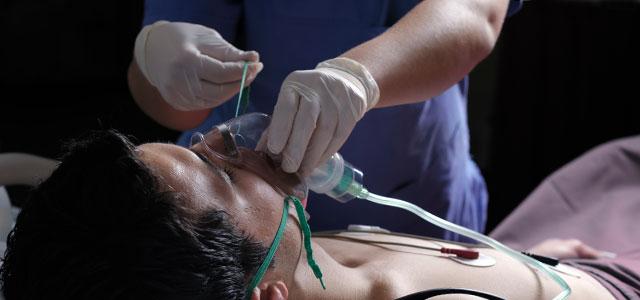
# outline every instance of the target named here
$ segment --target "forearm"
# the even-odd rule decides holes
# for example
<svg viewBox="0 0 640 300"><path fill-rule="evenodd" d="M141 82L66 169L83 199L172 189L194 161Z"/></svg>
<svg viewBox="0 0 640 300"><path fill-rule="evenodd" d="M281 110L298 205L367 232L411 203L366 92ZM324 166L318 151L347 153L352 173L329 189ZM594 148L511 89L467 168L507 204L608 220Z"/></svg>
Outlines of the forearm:
<svg viewBox="0 0 640 300"><path fill-rule="evenodd" d="M499 34L508 4L507 0L428 0L420 3L386 32L379 36L350 50L342 55L355 60L366 66L376 81L380 89L380 99L376 107L381 107L418 102L440 94L449 87L463 78L476 65L491 52Z"/></svg>
<svg viewBox="0 0 640 300"><path fill-rule="evenodd" d="M150 84L139 69L135 61L131 62L128 72L128 81L130 90L135 101L144 113L163 126L176 130L185 130L193 128L197 126L204 121L209 114L211 109L192 111L181 111L174 108L167 103L161 96L157 89Z"/></svg>

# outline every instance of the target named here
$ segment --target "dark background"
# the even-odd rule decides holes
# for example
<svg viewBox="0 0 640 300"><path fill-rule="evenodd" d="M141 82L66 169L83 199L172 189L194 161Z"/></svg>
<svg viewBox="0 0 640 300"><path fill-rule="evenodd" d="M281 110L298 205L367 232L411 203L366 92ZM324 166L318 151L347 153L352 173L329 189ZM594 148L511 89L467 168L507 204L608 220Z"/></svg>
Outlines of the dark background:
<svg viewBox="0 0 640 300"><path fill-rule="evenodd" d="M639 84L640 56L640 1L551 1L536 0L524 2L523 10L505 23L500 40L494 53L472 73L469 106L472 151L482 170L489 188L490 203L488 228L492 228L503 218L550 173L596 145L620 137L640 134L640 96L636 90Z"/></svg>
<svg viewBox="0 0 640 300"><path fill-rule="evenodd" d="M640 1L550 1L536 0L525 3L522 11L508 20L493 54L473 71L471 78L469 109L472 151L486 178L490 193L489 230L502 219L549 173L597 144L616 138L640 133L640 97L636 92L640 67ZM178 133L160 127L142 113L133 102L127 88L126 70L131 59L134 39L140 27L143 5L141 0L123 1L51 0L47 1L3 0L0 4L0 96L0 152L21 151L55 158L60 155L61 142L91 129L114 128L137 137L138 142L174 140ZM13 199L22 199L25 189L13 187L9 191Z"/></svg>

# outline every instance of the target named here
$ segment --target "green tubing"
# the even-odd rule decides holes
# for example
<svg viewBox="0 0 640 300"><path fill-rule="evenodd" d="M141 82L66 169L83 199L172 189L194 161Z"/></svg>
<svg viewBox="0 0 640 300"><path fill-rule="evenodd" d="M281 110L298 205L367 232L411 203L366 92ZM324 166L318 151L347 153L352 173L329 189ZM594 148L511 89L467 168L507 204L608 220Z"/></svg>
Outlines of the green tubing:
<svg viewBox="0 0 640 300"><path fill-rule="evenodd" d="M274 257L279 245L285 230L288 217L288 211L289 207L288 202L288 197L285 200L281 221L274 239L270 247L265 259L260 266L258 270L250 282L247 288L245 295L245 299L250 299L254 288L259 284L271 263Z"/></svg>
<svg viewBox="0 0 640 300"><path fill-rule="evenodd" d="M249 63L245 62L242 75L240 89L237 102L235 116L237 118L240 114L244 114L248 106L249 100L250 87L245 85L246 79Z"/></svg>
<svg viewBox="0 0 640 300"><path fill-rule="evenodd" d="M294 196L289 196L287 197L293 200L302 229L304 241L304 246L306 251L307 261L308 264L311 268L315 276L320 282L323 289L326 290L325 284L322 278L323 276L319 266L318 266L313 257L313 251L311 245L311 231L307 221L304 214L304 208L299 199Z"/></svg>
<svg viewBox="0 0 640 300"><path fill-rule="evenodd" d="M284 198L284 206L280 224L265 259L260 266L248 285L245 295L246 300L250 299L254 288L258 285L267 271L274 257L283 236L288 218L289 204L291 200L295 207L297 215L301 225L303 234L303 240L307 258L307 262L316 277L320 282L322 288L326 290L326 287L322 278L323 275L313 256L313 251L311 245L311 232L304 213L304 208L299 199L294 196L290 195Z"/></svg>

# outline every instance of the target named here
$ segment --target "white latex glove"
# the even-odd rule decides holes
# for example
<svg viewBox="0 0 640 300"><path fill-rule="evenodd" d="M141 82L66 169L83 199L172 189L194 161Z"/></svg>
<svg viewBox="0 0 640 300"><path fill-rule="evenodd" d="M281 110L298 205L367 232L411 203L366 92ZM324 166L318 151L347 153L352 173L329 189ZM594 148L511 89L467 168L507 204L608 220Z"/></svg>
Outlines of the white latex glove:
<svg viewBox="0 0 640 300"><path fill-rule="evenodd" d="M283 83L266 137L266 145L270 153L282 155L282 170L292 173L297 172L303 175L309 174L315 167L324 162L342 146L355 126L367 111L375 106L379 98L379 89L374 79L365 67L356 61L345 58L336 58L319 63L315 70L293 71Z"/></svg>
<svg viewBox="0 0 640 300"><path fill-rule="evenodd" d="M159 21L143 28L136 38L134 53L135 59L141 71L149 82L157 88L164 100L176 109L184 111L209 108L217 106L229 99L240 90L240 82L245 61L253 62L249 65L246 85L248 85L262 69L263 65L259 61L259 54L254 51L241 51L223 39L219 33L212 29L200 25L176 22Z"/></svg>

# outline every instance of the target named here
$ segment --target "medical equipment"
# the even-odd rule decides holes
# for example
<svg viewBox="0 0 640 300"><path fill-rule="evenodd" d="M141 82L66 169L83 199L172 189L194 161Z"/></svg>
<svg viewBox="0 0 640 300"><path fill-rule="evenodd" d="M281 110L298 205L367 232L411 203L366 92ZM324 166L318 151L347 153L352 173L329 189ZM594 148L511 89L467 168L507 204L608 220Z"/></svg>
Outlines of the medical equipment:
<svg viewBox="0 0 640 300"><path fill-rule="evenodd" d="M311 268L315 276L320 282L323 289L327 289L322 278L323 275L319 267L313 257L313 251L311 245L311 232L308 224L304 216L304 208L299 199L294 196L287 196L284 200L283 212L280 224L266 256L266 257L259 267L257 271L252 278L245 293L245 299L251 299L252 291L261 281L271 263L282 238L284 233L288 217L289 204L292 202L295 208L299 220L303 235L303 241L309 267Z"/></svg>
<svg viewBox="0 0 640 300"><path fill-rule="evenodd" d="M464 259L469 260L475 260L480 257L480 253L477 251L469 249L461 249L438 246L438 247L419 245L415 245L403 243L395 242L384 241L363 239L351 237L343 236L331 236L331 238L352 241L371 244L382 245L402 246L407 247L418 249L429 250L438 252L444 254L448 254L447 258L448 257L455 257Z"/></svg>
<svg viewBox="0 0 640 300"><path fill-rule="evenodd" d="M555 258L539 255L527 252L522 251L521 253L525 255L533 258L541 262L550 266L557 266L560 262L560 260Z"/></svg>
<svg viewBox="0 0 640 300"><path fill-rule="evenodd" d="M219 106L237 92L234 82L240 80L241 61L250 61L249 75L245 76L250 83L262 69L257 52L239 50L229 43L215 30L200 25L181 22L158 21L143 27L136 38L134 46L134 57L142 76L153 86L157 89L165 102L174 108L184 111L206 109Z"/></svg>
<svg viewBox="0 0 640 300"><path fill-rule="evenodd" d="M514 250L493 239L479 233L440 218L411 203L370 193L362 183L363 173L355 168L343 159L340 154L336 153L325 163L315 169L303 182L296 186L294 195L301 199L307 198L308 188L317 193L325 194L341 202L345 203L356 198L367 200L375 203L404 209L439 227L473 239L489 246L519 261L532 266L546 274L560 285L563 291L553 299L556 300L567 299L572 291L564 279L547 266L539 261ZM223 159L234 162L242 161L242 150L249 151L260 147L264 138L263 134L269 125L270 119L269 115L258 113L251 113L239 117L217 126L211 131L205 135L196 132L192 138L192 145L194 140L204 145L213 154ZM250 169L251 164L246 164ZM270 181L269 177L264 179Z"/></svg>
<svg viewBox="0 0 640 300"><path fill-rule="evenodd" d="M235 117L237 118L239 115L244 114L249 103L250 86L244 85L246 84L248 67L249 67L249 62L245 62L243 68L242 77L241 79L240 90L238 94L238 99L236 105Z"/></svg>
<svg viewBox="0 0 640 300"><path fill-rule="evenodd" d="M469 266L476 267L482 267L482 268L495 266L494 265L496 264L496 260L494 257L480 253L479 252L479 256L475 259L469 259L458 257L450 257L450 259L458 263Z"/></svg>
<svg viewBox="0 0 640 300"><path fill-rule="evenodd" d="M317 165L339 150L364 114L376 106L379 99L379 88L374 78L363 64L345 57L338 57L321 62L313 70L300 70L290 73L282 83L276 104L273 110L273 118L268 130L267 143L269 151L275 154L287 153L287 159L283 160L281 167L285 172L308 174Z"/></svg>
<svg viewBox="0 0 640 300"><path fill-rule="evenodd" d="M305 180L309 188L313 191L319 194L325 194L343 203L353 200L364 187L361 183L363 179L363 173L355 168L343 159L339 153L335 153L329 160L315 169Z"/></svg>
<svg viewBox="0 0 640 300"><path fill-rule="evenodd" d="M314 170L307 180L307 184L312 191L325 194L343 203L356 198L367 200L378 204L400 208L406 210L439 227L473 239L489 246L517 260L532 266L546 274L561 286L563 291L554 298L554 300L567 299L571 292L571 289L564 279L557 274L546 265L535 259L518 252L487 236L442 219L411 203L397 199L377 195L369 192L362 183L362 172L356 169L343 159L337 152L323 165Z"/></svg>
<svg viewBox="0 0 640 300"><path fill-rule="evenodd" d="M269 157L266 153L253 151L260 143L262 134L269 125L270 119L269 115L258 113L250 113L238 117L213 127L210 131L204 134L196 131L191 138L191 147L203 147L203 152L214 159L218 159L253 172L271 185L280 189L283 193L295 196L305 202L307 197L308 189L306 184L295 175L282 172L278 175L275 171L271 174L264 174L263 170L272 170L277 163L278 158ZM272 164L266 168L265 164Z"/></svg>

